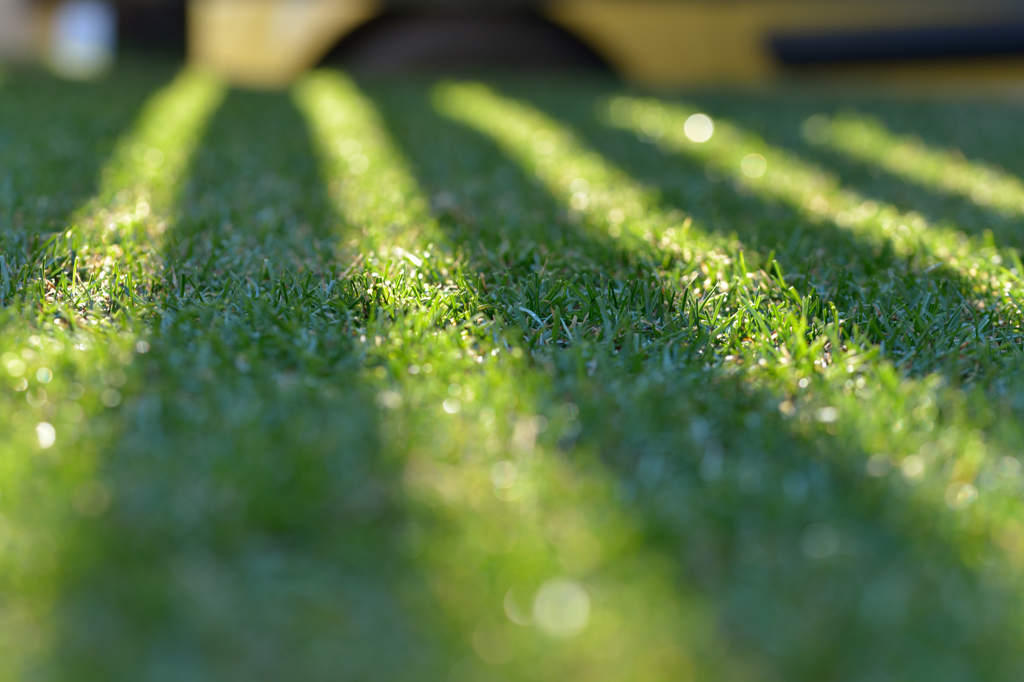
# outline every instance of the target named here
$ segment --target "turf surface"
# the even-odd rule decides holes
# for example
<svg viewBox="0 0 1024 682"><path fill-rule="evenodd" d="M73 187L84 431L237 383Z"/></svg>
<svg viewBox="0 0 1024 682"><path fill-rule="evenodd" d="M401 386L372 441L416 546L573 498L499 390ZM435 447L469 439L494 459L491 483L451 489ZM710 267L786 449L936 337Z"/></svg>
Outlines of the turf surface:
<svg viewBox="0 0 1024 682"><path fill-rule="evenodd" d="M1024 194L1015 107L996 103L877 99L806 90L647 97L610 82L574 78L375 82L324 71L277 95L230 91L206 75L145 64L93 85L66 85L32 72L12 72L0 86L0 667L0 679L147 680L1017 680L1024 666L1022 464L1024 269L1019 261Z"/></svg>

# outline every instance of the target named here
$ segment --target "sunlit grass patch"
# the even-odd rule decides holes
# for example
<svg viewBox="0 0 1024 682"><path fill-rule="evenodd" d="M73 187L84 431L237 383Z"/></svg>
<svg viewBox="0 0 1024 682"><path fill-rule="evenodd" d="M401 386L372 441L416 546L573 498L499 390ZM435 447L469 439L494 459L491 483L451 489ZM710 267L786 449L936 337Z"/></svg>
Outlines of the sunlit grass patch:
<svg viewBox="0 0 1024 682"><path fill-rule="evenodd" d="M649 189L632 180L592 150L582 147L569 130L520 103L501 98L482 84L443 84L435 93L438 109L446 115L469 124L497 138L502 146L522 164L534 172L556 197L576 215L587 218L594 228L616 238L623 234L624 226L627 237L654 243L664 238L670 242L676 234L688 244L700 243L699 229L680 212L671 213L658 210L658 200Z"/></svg>
<svg viewBox="0 0 1024 682"><path fill-rule="evenodd" d="M989 207L1012 216L1024 216L1024 183L1014 175L985 163L966 159L962 152L946 150L929 146L919 139L898 135L887 129L884 123L872 117L846 112L834 117L819 115L806 119L803 128L804 137L812 144L827 146L862 161L877 165L898 176L930 188L963 196L980 206Z"/></svg>
<svg viewBox="0 0 1024 682"><path fill-rule="evenodd" d="M705 139L696 137L686 128L700 112L677 105L619 96L606 101L602 114L610 124L630 129L649 140L707 163L708 172L738 179L744 186L761 195L788 203L812 221L823 219L874 240L891 244L897 254L908 255L921 251L976 278L981 271L997 276L993 284L1008 288L1015 279L1007 279L1003 269L996 267L1004 261L999 254L985 252L982 243L970 248L962 233L930 224L921 214L900 212L896 207L868 199L856 192L844 188L822 168L801 159L794 154L769 146L756 135L727 121L718 121L713 134ZM854 145L848 130L837 132L836 139ZM918 158L917 168L928 167ZM811 127L819 126L820 121L811 121Z"/></svg>

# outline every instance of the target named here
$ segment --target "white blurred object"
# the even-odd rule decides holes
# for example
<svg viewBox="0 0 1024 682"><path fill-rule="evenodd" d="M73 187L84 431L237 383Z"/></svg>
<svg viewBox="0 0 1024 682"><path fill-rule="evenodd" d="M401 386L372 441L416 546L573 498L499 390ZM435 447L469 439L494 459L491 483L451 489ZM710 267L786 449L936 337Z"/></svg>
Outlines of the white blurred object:
<svg viewBox="0 0 1024 682"><path fill-rule="evenodd" d="M0 58L25 58L31 53L33 37L31 8L26 0L0 0Z"/></svg>
<svg viewBox="0 0 1024 682"><path fill-rule="evenodd" d="M105 0L67 0L56 7L53 14L49 50L49 64L58 75L75 80L86 80L99 77L111 67L114 61L117 37L117 14L112 3Z"/></svg>

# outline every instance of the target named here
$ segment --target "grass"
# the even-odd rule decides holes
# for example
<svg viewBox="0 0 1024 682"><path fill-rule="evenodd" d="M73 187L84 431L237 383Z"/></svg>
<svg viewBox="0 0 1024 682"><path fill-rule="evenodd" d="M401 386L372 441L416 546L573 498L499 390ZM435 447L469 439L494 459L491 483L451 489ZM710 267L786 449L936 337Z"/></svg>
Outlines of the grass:
<svg viewBox="0 0 1024 682"><path fill-rule="evenodd" d="M604 81L560 78L376 82L317 72L279 95L229 91L206 76L144 64L92 85L64 85L32 72L12 71L0 86L0 406L0 679L605 680L1014 680L1022 666L1022 350L1019 159L1010 143L1018 112L996 103L878 100L802 90L652 98ZM694 143L684 123L700 111L715 121L711 139Z"/></svg>

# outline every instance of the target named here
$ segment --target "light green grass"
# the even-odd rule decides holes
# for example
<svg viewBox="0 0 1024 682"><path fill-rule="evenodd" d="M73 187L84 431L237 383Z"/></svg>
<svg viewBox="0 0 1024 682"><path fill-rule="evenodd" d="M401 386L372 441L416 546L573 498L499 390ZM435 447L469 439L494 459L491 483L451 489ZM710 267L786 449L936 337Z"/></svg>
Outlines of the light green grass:
<svg viewBox="0 0 1024 682"><path fill-rule="evenodd" d="M87 86L60 85L39 74L13 72L0 87L0 430L0 679L143 680L1016 680L1022 667L1022 349L1021 222L1010 206L1023 168L1010 144L1018 114L1000 105L858 100L796 92L645 98L606 81L501 78L492 82L361 82L337 73L313 74L284 95L227 91L208 77L150 67ZM688 140L682 124L698 110L714 118L716 134L704 144ZM767 165L763 176L744 175L744 160L754 153ZM893 160L879 149L897 138L907 151ZM985 119L991 140L963 122Z"/></svg>

